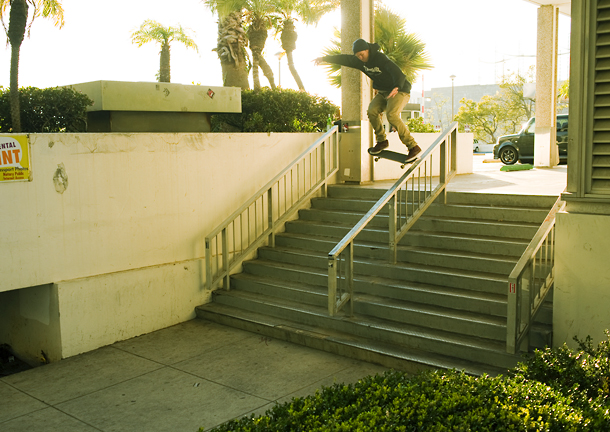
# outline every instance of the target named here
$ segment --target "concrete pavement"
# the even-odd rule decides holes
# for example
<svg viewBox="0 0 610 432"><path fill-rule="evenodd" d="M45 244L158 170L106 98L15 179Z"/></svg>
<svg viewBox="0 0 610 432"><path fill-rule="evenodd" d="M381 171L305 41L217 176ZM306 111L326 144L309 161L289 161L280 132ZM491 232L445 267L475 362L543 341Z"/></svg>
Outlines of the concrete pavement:
<svg viewBox="0 0 610 432"><path fill-rule="evenodd" d="M207 430L236 417L252 414L262 414L275 403L314 393L316 389L338 382L354 382L365 376L383 372L385 368L201 320L197 319L118 343L87 353L0 379L0 431L7 432L42 430L46 432L143 431L196 431L201 427Z"/></svg>

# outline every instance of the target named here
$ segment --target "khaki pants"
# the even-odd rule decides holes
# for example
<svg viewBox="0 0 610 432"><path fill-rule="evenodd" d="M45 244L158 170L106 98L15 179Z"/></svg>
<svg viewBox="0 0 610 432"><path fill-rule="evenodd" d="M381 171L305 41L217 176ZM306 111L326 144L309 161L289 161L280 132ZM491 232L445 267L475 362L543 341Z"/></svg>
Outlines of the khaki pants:
<svg viewBox="0 0 610 432"><path fill-rule="evenodd" d="M377 143L387 139L385 131L382 122L382 115L385 111L389 124L397 130L400 140L404 144L410 149L416 146L417 144L411 135L409 130L402 120L400 115L404 107L408 102L410 98L410 94L402 92L398 92L393 98L387 99L388 92L383 92L379 91L369 105L367 112L369 120L374 130Z"/></svg>

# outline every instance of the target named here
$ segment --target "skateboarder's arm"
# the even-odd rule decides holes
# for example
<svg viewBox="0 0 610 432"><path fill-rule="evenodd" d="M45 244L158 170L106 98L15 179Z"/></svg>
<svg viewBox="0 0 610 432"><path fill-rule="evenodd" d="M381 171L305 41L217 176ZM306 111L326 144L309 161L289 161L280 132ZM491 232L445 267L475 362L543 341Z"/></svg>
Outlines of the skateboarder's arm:
<svg viewBox="0 0 610 432"><path fill-rule="evenodd" d="M314 62L317 66L321 63L328 63L337 64L358 69L361 69L363 63L359 59L353 55L345 54L339 54L341 55L336 55L320 57L315 59Z"/></svg>

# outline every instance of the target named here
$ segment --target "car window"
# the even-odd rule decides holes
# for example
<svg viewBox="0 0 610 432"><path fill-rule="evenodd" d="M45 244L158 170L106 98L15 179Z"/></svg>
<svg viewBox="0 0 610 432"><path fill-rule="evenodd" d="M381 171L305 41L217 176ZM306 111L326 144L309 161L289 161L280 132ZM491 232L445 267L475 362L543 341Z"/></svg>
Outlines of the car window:
<svg viewBox="0 0 610 432"><path fill-rule="evenodd" d="M560 132L567 131L568 129L568 119L558 118L557 121L557 131Z"/></svg>
<svg viewBox="0 0 610 432"><path fill-rule="evenodd" d="M527 128L525 132L530 134L534 134L535 132L536 125L535 124L535 119L533 119L531 123Z"/></svg>

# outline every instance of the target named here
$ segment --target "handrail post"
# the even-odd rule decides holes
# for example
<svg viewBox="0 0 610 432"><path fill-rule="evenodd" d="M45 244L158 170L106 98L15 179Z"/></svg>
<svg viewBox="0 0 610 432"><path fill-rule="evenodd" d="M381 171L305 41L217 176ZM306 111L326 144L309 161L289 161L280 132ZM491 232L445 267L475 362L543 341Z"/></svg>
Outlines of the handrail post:
<svg viewBox="0 0 610 432"><path fill-rule="evenodd" d="M440 150L440 165L439 180L439 184L445 186L448 175L447 163L448 163L448 138L441 143ZM443 201L445 205L447 202L446 195L446 186L443 192Z"/></svg>
<svg viewBox="0 0 610 432"><path fill-rule="evenodd" d="M521 288L518 285L518 280L509 278L508 283L507 312L507 353L515 354L517 349L516 344L518 331L517 330L518 322L517 324L518 298L517 290Z"/></svg>
<svg viewBox="0 0 610 432"><path fill-rule="evenodd" d="M320 161L320 168L321 172L325 177L327 173L326 168L326 155L327 147L331 146L327 146L327 142L326 140L321 144ZM327 195L327 184L325 181L321 187L321 197L326 197ZM328 142L331 142L329 141L333 138L329 138Z"/></svg>
<svg viewBox="0 0 610 432"><path fill-rule="evenodd" d="M275 230L273 218L273 195L272 191L273 187L270 187L267 192L268 204L268 227L270 230L269 238L268 242L270 247L275 248ZM279 207L279 202L278 205Z"/></svg>
<svg viewBox="0 0 610 432"><path fill-rule="evenodd" d="M396 222L397 216L397 207L396 203L397 199L396 192L388 203L389 209L388 207L389 213L388 217L389 227L389 260L391 264L396 264L397 260L397 253L396 236L397 226Z"/></svg>
<svg viewBox="0 0 610 432"><path fill-rule="evenodd" d="M354 264L353 260L354 250L353 252L354 246L353 240L349 245L348 250L347 268L346 271L347 293L349 297L350 307L350 316L354 316L354 302L353 298L354 288Z"/></svg>
<svg viewBox="0 0 610 432"><path fill-rule="evenodd" d="M334 316L336 311L335 310L336 301L337 283L337 273L338 261L336 256L329 256L328 263L328 311L330 316Z"/></svg>
<svg viewBox="0 0 610 432"><path fill-rule="evenodd" d="M212 275L211 252L211 244L210 246L211 241L208 237L205 240L205 259L206 275L206 279L205 286L207 291L211 290L212 284Z"/></svg>
<svg viewBox="0 0 610 432"><path fill-rule="evenodd" d="M226 290L230 290L230 282L229 259L229 245L227 232L227 228L222 229L222 246L221 251L222 249L223 270L225 273L224 283L224 287Z"/></svg>

